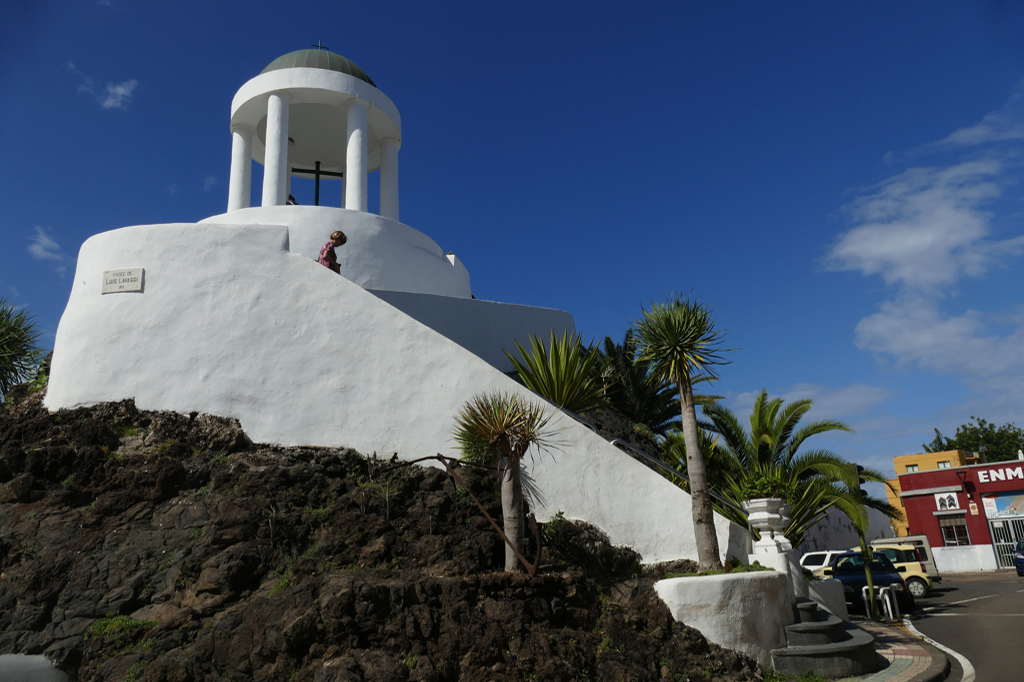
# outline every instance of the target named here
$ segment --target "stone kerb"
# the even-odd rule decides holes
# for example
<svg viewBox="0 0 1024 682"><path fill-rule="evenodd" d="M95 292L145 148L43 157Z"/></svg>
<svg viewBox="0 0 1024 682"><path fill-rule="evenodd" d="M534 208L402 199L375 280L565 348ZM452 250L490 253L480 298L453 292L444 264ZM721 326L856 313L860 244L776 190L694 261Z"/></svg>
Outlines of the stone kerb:
<svg viewBox="0 0 1024 682"><path fill-rule="evenodd" d="M749 655L767 670L772 668L771 649L786 646L785 626L793 621L792 604L786 576L775 572L743 573L666 579L657 582L654 589L669 608L675 620L697 629L711 642Z"/></svg>

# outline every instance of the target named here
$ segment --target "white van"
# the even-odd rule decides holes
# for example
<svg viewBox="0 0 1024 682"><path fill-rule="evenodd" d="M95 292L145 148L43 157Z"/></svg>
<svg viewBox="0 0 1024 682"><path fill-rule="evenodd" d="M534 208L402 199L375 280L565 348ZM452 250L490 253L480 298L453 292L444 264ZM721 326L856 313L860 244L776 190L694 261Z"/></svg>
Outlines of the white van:
<svg viewBox="0 0 1024 682"><path fill-rule="evenodd" d="M927 536L923 535L913 535L904 537L882 538L874 540L870 544L873 546L889 544L908 544L913 545L919 556L919 560L926 572L932 584L940 583L942 579L935 564L930 545Z"/></svg>

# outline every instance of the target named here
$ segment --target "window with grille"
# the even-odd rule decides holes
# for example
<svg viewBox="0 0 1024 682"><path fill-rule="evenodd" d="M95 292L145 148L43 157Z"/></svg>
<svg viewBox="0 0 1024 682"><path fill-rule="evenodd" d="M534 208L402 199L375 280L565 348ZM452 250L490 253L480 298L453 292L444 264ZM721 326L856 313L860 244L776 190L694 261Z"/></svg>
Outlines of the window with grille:
<svg viewBox="0 0 1024 682"><path fill-rule="evenodd" d="M957 514L953 515L943 516L939 518L939 524L945 546L960 546L969 545L970 541L965 518L966 514Z"/></svg>

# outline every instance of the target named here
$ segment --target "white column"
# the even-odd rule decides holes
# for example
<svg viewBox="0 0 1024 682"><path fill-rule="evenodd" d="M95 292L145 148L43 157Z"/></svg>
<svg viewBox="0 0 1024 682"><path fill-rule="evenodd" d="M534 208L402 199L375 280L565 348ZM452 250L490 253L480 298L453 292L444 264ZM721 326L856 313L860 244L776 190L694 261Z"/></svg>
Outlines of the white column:
<svg viewBox="0 0 1024 682"><path fill-rule="evenodd" d="M345 197L345 209L367 212L368 197L367 176L367 106L365 102L354 99L349 102L347 114L347 131L348 135L345 174L346 178Z"/></svg>
<svg viewBox="0 0 1024 682"><path fill-rule="evenodd" d="M399 222L398 159L398 153L400 146L400 141L389 138L380 141L381 147L380 188L380 216Z"/></svg>
<svg viewBox="0 0 1024 682"><path fill-rule="evenodd" d="M243 124L232 125L232 151L229 183L228 212L250 207L251 186L252 142L253 128Z"/></svg>
<svg viewBox="0 0 1024 682"><path fill-rule="evenodd" d="M277 206L286 204L287 198L288 116L289 109L288 94L279 91L270 94L268 104L266 139L266 147L262 206Z"/></svg>

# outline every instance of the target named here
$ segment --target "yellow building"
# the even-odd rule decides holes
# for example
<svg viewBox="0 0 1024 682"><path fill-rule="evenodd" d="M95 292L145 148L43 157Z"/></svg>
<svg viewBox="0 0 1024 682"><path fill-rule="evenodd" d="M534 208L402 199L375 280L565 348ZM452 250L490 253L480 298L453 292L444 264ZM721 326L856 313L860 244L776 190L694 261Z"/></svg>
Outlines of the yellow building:
<svg viewBox="0 0 1024 682"><path fill-rule="evenodd" d="M889 503L901 512L902 518L892 521L895 535L899 537L909 535L909 529L907 524L905 511L901 496L901 487L897 476L904 474L977 464L979 460L977 453L967 451L955 450L893 457L897 478L889 480L886 492Z"/></svg>

